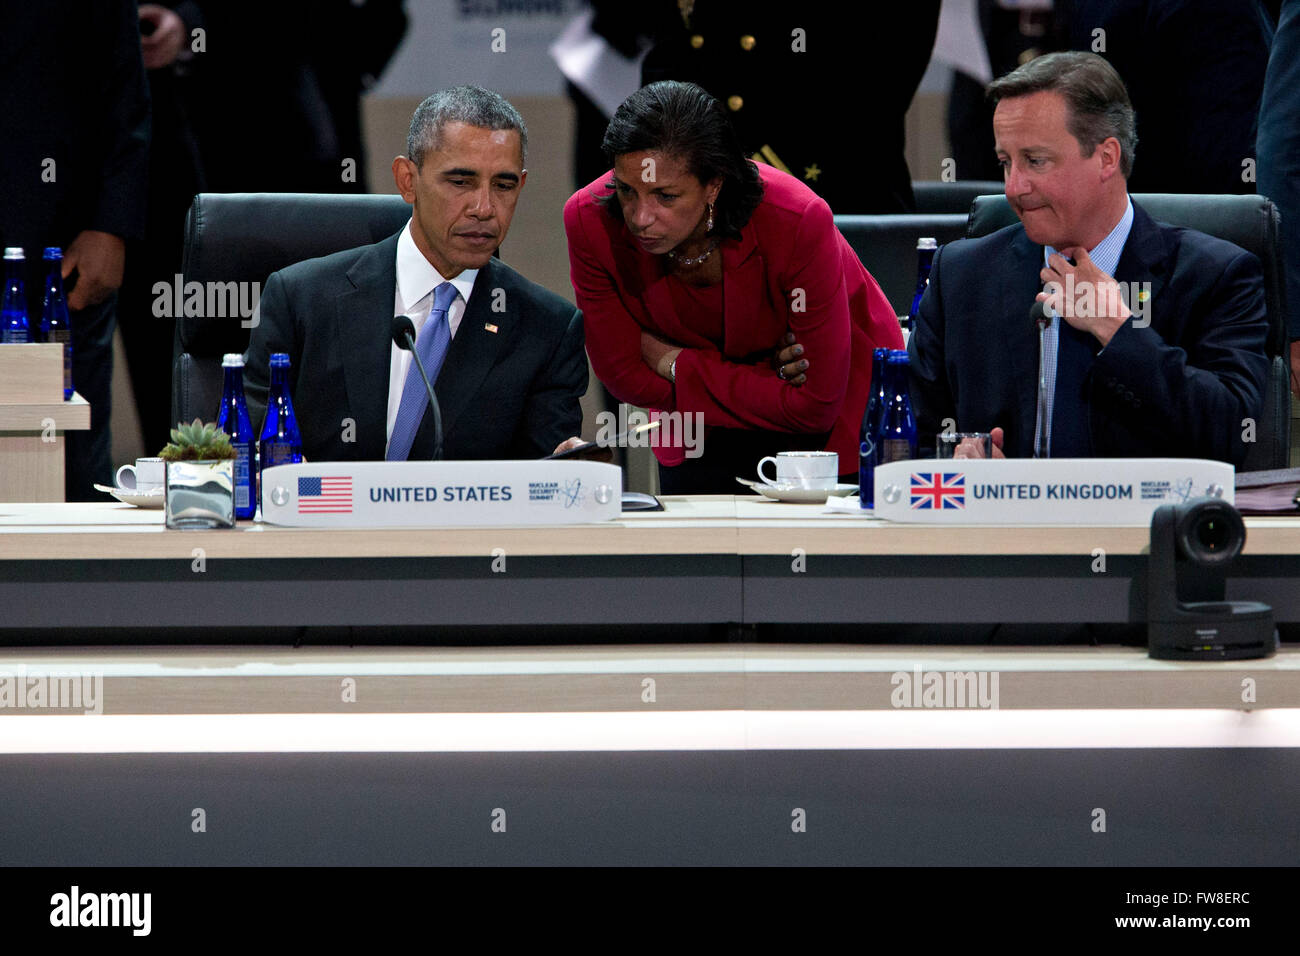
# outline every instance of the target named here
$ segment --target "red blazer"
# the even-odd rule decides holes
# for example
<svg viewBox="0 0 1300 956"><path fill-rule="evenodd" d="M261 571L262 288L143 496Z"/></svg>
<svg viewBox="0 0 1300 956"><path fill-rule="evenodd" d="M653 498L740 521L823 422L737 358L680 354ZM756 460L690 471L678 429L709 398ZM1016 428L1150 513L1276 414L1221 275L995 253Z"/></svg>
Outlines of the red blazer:
<svg viewBox="0 0 1300 956"><path fill-rule="evenodd" d="M609 193L610 172L572 195L563 210L574 290L584 317L586 346L595 374L619 401L663 411L703 412L705 425L812 433L831 431L826 449L839 453L841 474L856 470L859 430L869 391L872 349L904 347L894 309L834 224L829 205L795 177L760 163L765 195L737 240L722 242L724 314L722 342L708 338L675 310L669 282L657 257L639 248L627 229L596 201ZM796 388L779 379L767 359L787 330L793 331L809 363L807 383ZM642 328L684 347L677 360L675 384L661 377L641 359L640 335ZM654 448L663 465L679 464L684 458L681 448Z"/></svg>

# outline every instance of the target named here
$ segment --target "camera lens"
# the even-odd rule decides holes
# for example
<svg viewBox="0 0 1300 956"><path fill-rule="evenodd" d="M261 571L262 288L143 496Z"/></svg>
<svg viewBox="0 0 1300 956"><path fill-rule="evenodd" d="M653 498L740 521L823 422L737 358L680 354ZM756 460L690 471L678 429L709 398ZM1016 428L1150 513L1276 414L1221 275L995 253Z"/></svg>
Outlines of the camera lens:
<svg viewBox="0 0 1300 956"><path fill-rule="evenodd" d="M1213 553L1220 552L1228 544L1230 533L1226 523L1214 516L1206 516L1196 524L1194 534L1197 540L1206 551Z"/></svg>
<svg viewBox="0 0 1300 956"><path fill-rule="evenodd" d="M1194 563L1204 566L1222 566L1232 561L1241 551L1245 541L1245 528L1239 513L1230 505L1218 499L1201 499L1178 507L1176 538L1180 553Z"/></svg>

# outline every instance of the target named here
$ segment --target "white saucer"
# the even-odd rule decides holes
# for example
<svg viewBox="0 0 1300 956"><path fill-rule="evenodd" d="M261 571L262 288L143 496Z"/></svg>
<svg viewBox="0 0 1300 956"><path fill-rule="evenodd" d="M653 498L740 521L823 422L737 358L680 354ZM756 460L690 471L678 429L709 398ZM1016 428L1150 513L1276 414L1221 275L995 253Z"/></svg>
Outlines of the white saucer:
<svg viewBox="0 0 1300 956"><path fill-rule="evenodd" d="M750 487L766 498L787 503L825 503L829 496L842 497L858 492L859 486L854 484L837 484L833 488L811 489L790 485L772 485L762 482L754 481L737 477L737 481Z"/></svg>
<svg viewBox="0 0 1300 956"><path fill-rule="evenodd" d="M96 490L109 494L121 502L141 508L148 509L160 509L164 507L165 501L165 488L159 488L150 492L138 493L130 489L116 488L99 484L94 485Z"/></svg>

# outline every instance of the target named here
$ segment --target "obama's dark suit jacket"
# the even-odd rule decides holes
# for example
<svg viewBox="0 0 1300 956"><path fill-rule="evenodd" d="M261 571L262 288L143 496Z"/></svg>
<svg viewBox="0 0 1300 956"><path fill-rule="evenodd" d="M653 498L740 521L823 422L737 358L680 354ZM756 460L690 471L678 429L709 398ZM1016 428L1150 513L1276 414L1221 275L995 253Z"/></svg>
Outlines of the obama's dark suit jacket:
<svg viewBox="0 0 1300 956"><path fill-rule="evenodd" d="M246 365L245 388L254 427L260 432L269 390L269 356L274 352L287 352L291 359L291 389L307 460L383 460L385 449L398 234L378 243L295 264L270 276L260 300L260 321L252 333ZM529 281L496 258L481 269L435 385L444 423L444 459L528 459L545 455L581 428L580 400L588 381L581 312L557 295ZM433 415L426 413L409 455L411 460L430 458L434 448Z"/></svg>
<svg viewBox="0 0 1300 956"><path fill-rule="evenodd" d="M1261 265L1257 257L1231 243L1191 230L1156 222L1135 202L1134 221L1114 276L1119 282L1150 282L1149 328L1126 321L1104 349L1093 339L1097 352L1082 381L1091 451L1097 457L1200 457L1241 464L1247 452L1242 419L1259 418L1269 364L1265 351L1267 324ZM953 418L959 431L1005 430L1004 449L1009 457L1032 457L1037 406L1038 334L1028 312L1042 286L1043 247L1030 241L1020 223L980 238L956 241L938 250L910 342L912 397L923 442L934 438L945 418Z"/></svg>

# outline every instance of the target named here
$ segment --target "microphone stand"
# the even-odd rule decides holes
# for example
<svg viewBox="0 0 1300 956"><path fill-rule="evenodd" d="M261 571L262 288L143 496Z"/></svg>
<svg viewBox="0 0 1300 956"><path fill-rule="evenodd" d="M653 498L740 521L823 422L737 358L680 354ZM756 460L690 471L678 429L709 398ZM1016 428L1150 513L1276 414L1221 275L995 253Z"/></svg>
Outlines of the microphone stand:
<svg viewBox="0 0 1300 956"><path fill-rule="evenodd" d="M1036 458L1049 457L1049 450L1046 446L1048 429L1050 425L1047 414L1047 404L1046 399L1047 387L1045 361L1045 333L1051 322L1046 310L1046 303L1036 302L1031 309L1031 313L1038 330L1039 350L1039 376L1037 398L1037 415L1038 421L1035 436L1034 453Z"/></svg>

